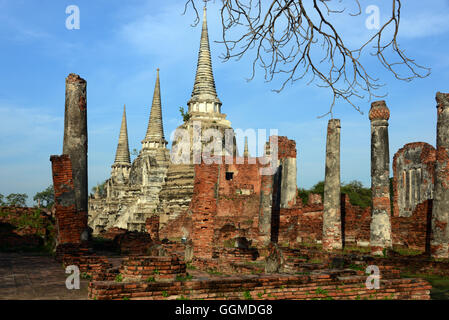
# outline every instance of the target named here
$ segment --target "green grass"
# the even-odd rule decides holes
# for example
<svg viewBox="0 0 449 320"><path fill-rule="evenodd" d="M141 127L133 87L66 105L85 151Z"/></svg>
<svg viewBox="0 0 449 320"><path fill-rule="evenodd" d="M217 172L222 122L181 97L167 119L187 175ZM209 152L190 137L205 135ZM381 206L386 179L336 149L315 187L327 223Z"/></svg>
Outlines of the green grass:
<svg viewBox="0 0 449 320"><path fill-rule="evenodd" d="M212 269L208 269L206 272L212 275L222 275L224 274L220 272Z"/></svg>
<svg viewBox="0 0 449 320"><path fill-rule="evenodd" d="M318 287L315 291L316 294L321 294L326 295L328 294L327 290L325 290L320 287Z"/></svg>
<svg viewBox="0 0 449 320"><path fill-rule="evenodd" d="M365 247L349 246L345 246L343 250L343 253L350 253L355 252L366 253L370 253L370 247Z"/></svg>
<svg viewBox="0 0 449 320"><path fill-rule="evenodd" d="M169 295L167 291L163 291L162 294L163 297L168 297Z"/></svg>
<svg viewBox="0 0 449 320"><path fill-rule="evenodd" d="M226 248L234 248L235 246L235 239L227 239L229 240L225 240L223 243L223 246Z"/></svg>
<svg viewBox="0 0 449 320"><path fill-rule="evenodd" d="M352 264L351 264L347 267L350 269L358 271L365 271L366 269L366 267L362 265Z"/></svg>
<svg viewBox="0 0 449 320"><path fill-rule="evenodd" d="M401 255L408 256L414 256L422 254L423 252L419 250L410 249L406 248L396 248L393 250Z"/></svg>
<svg viewBox="0 0 449 320"><path fill-rule="evenodd" d="M247 300L251 300L252 298L252 297L249 290L248 290L243 293L243 297Z"/></svg>
<svg viewBox="0 0 449 320"><path fill-rule="evenodd" d="M195 266L188 262L187 264L186 262L186 268L190 270L196 270L197 268Z"/></svg>
<svg viewBox="0 0 449 320"><path fill-rule="evenodd" d="M324 262L320 259L316 258L312 259L308 262L314 264L320 264Z"/></svg>
<svg viewBox="0 0 449 320"><path fill-rule="evenodd" d="M432 300L449 300L449 276L444 276L424 274L401 273L401 278L420 278L428 281L432 286L430 294Z"/></svg>
<svg viewBox="0 0 449 320"><path fill-rule="evenodd" d="M84 279L91 280L92 278L93 277L85 272L84 271L81 275L81 278Z"/></svg>
<svg viewBox="0 0 449 320"><path fill-rule="evenodd" d="M148 282L155 282L156 281L154 277L149 277L145 280Z"/></svg>
<svg viewBox="0 0 449 320"><path fill-rule="evenodd" d="M180 281L182 282L187 281L192 279L193 277L193 276L188 274L185 276L177 275L175 281Z"/></svg>
<svg viewBox="0 0 449 320"><path fill-rule="evenodd" d="M117 276L116 274L115 281L118 282L122 282L123 280L123 275L122 274L118 274Z"/></svg>

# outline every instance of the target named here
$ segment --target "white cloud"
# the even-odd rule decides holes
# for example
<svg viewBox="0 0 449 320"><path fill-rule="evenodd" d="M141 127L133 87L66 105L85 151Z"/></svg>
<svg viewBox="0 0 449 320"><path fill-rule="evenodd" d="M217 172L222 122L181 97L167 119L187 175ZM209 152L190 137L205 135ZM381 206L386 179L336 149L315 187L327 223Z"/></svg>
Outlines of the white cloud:
<svg viewBox="0 0 449 320"><path fill-rule="evenodd" d="M445 33L449 31L449 14L447 11L444 13L426 12L420 13L410 17L405 17L401 19L400 26L399 36L402 37L411 39L418 38L433 36Z"/></svg>

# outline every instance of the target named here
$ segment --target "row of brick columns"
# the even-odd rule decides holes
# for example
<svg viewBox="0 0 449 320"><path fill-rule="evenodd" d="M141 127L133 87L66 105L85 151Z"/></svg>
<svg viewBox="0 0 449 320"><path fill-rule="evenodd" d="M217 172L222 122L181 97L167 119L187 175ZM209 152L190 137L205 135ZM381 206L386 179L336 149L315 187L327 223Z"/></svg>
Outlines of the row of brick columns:
<svg viewBox="0 0 449 320"><path fill-rule="evenodd" d="M370 246L372 255L382 255L384 250L392 247L390 198L389 183L390 169L388 123L390 112L384 101L377 101L372 103L369 115L371 123L371 179L372 201L372 212L370 230ZM432 228L431 251L432 256L436 258L447 258L449 247L449 94L437 93L436 97L438 118L437 125L437 152L435 172L436 173L432 216ZM325 181L324 192L323 233L323 249L327 251L337 250L343 248L340 200L340 119L330 119L327 130L326 155Z"/></svg>

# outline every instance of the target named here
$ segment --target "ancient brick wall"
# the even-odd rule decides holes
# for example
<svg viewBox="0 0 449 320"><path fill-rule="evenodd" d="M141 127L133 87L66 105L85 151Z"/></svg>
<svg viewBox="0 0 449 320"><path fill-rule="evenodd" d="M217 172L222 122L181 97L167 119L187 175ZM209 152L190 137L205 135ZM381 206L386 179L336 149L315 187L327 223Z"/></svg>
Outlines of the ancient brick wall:
<svg viewBox="0 0 449 320"><path fill-rule="evenodd" d="M411 216L407 217L396 216L392 217L392 229L393 245L397 247L403 247L423 251L428 251L430 244L431 230L432 200L427 200L417 205Z"/></svg>
<svg viewBox="0 0 449 320"><path fill-rule="evenodd" d="M393 216L407 217L411 216L417 205L428 199L433 199L434 177L435 174L434 169L436 158L436 151L434 147L424 142L407 143L403 148L399 149L394 156L393 161L393 189L394 197Z"/></svg>
<svg viewBox="0 0 449 320"><path fill-rule="evenodd" d="M322 240L323 218L323 203L315 203L309 204L309 203L298 210L298 241L302 243L314 243Z"/></svg>
<svg viewBox="0 0 449 320"><path fill-rule="evenodd" d="M364 209L351 204L348 196L343 194L341 198L342 226L345 245L363 245L365 246L369 244L370 231L370 222L371 208L366 208ZM308 204L292 211L297 212L298 221L297 232L298 241L301 243L314 243L322 241L322 228L323 206L318 195L310 195Z"/></svg>
<svg viewBox="0 0 449 320"><path fill-rule="evenodd" d="M217 211L216 188L216 183L218 178L219 166L215 164L209 165L203 163L195 166L194 194L190 206L192 213L192 233L191 237L193 245L194 255L197 257L208 259L212 258L213 248L214 227L215 225L214 219Z"/></svg>
<svg viewBox="0 0 449 320"><path fill-rule="evenodd" d="M179 240L184 237L189 238L192 232L192 216L190 210L186 210L175 218L169 221L160 228L159 233L159 239ZM147 229L148 231L148 224Z"/></svg>
<svg viewBox="0 0 449 320"><path fill-rule="evenodd" d="M349 196L345 194L341 194L341 200L342 222L343 237L345 245L355 245L368 246L370 239L371 207L363 208L350 204Z"/></svg>
<svg viewBox="0 0 449 320"><path fill-rule="evenodd" d="M140 255L147 254L150 249L154 243L151 238L150 234L136 231L126 232L127 233L117 235L114 239L114 241L119 249L121 254Z"/></svg>
<svg viewBox="0 0 449 320"><path fill-rule="evenodd" d="M226 279L216 279L205 281L178 281L166 283L135 282L121 283L102 281L92 281L89 285L89 298L101 300L110 299L154 299L158 300L169 299L174 299L182 297L189 299L206 299L227 300L248 299L261 300L292 299L315 300L319 299L328 300L337 300L418 299L428 300L431 287L427 281L420 279L385 279L381 280L379 289L366 289L365 284L366 276L347 276L339 279L338 275L324 272L311 275L263 275L258 277L238 276Z"/></svg>
<svg viewBox="0 0 449 320"><path fill-rule="evenodd" d="M291 140L284 136L270 136L270 141L271 141L277 138L278 148L278 159L287 158L296 158L297 154L296 147L296 142L293 140Z"/></svg>
<svg viewBox="0 0 449 320"><path fill-rule="evenodd" d="M77 212L75 197L75 193L72 172L72 166L70 158L68 155L63 155L59 156L51 156L53 181L55 196L56 221L57 237L58 244L64 244L68 243L81 244L82 240L81 238L82 234L87 228L87 222L88 216L87 212Z"/></svg>
<svg viewBox="0 0 449 320"><path fill-rule="evenodd" d="M44 244L44 241L49 240L53 237L53 232L49 231L53 229L54 224L51 217L35 208L23 207L10 207L2 206L0 209L0 246L3 250L30 249L35 249Z"/></svg>
<svg viewBox="0 0 449 320"><path fill-rule="evenodd" d="M261 185L261 178L258 164L222 164L218 173L217 204L217 209L215 219L214 243L221 247L226 246L226 242L237 237L243 237L248 239L254 245L259 245L259 216ZM232 179L229 179L229 174L232 174Z"/></svg>
<svg viewBox="0 0 449 320"><path fill-rule="evenodd" d="M123 260L119 271L122 276L124 281L140 280L149 281L174 281L177 276L186 277L186 265L177 255L167 257L153 256L142 256L128 257Z"/></svg>
<svg viewBox="0 0 449 320"><path fill-rule="evenodd" d="M158 241L159 239L159 217L158 215L154 215L146 219L146 229L147 231L150 235L153 240Z"/></svg>

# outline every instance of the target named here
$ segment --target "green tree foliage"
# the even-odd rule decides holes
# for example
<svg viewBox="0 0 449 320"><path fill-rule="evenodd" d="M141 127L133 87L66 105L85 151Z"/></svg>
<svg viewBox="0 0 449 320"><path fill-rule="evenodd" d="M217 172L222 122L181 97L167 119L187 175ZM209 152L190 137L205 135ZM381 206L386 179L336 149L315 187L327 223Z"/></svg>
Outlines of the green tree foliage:
<svg viewBox="0 0 449 320"><path fill-rule="evenodd" d="M2 194L0 194L0 206L4 206L5 204L4 199L4 195Z"/></svg>
<svg viewBox="0 0 449 320"><path fill-rule="evenodd" d="M107 181L106 179L103 183L96 183L98 184L94 187L93 187L91 192L94 194L97 192L97 188L98 188L98 192L101 198L106 196L106 190L105 188Z"/></svg>
<svg viewBox="0 0 449 320"><path fill-rule="evenodd" d="M9 206L24 207L26 206L26 201L29 195L16 193L11 193L6 197L6 201L5 205Z"/></svg>
<svg viewBox="0 0 449 320"><path fill-rule="evenodd" d="M36 194L33 198L33 200L41 204L39 205L47 208L50 208L54 203L54 192L53 185L51 185L42 191L37 193Z"/></svg>
<svg viewBox="0 0 449 320"><path fill-rule="evenodd" d="M354 180L341 186L341 194L348 194L351 204L359 206L365 208L371 206L371 189L363 187L362 182ZM321 181L316 184L309 190L303 189L298 189L298 194L304 204L307 204L309 194L319 194L324 197L324 181Z"/></svg>
<svg viewBox="0 0 449 320"><path fill-rule="evenodd" d="M359 206L363 208L370 207L371 205L371 188L364 188L361 182L355 180L345 184L343 184L341 188L341 194L348 194L349 198L351 204Z"/></svg>
<svg viewBox="0 0 449 320"><path fill-rule="evenodd" d="M190 114L185 112L183 107L180 107L179 110L183 118L184 123L185 122L190 121L188 120L192 117L191 116Z"/></svg>

